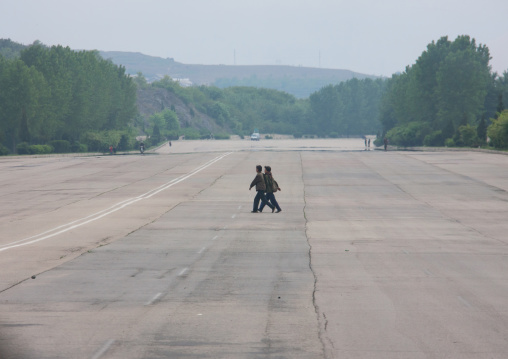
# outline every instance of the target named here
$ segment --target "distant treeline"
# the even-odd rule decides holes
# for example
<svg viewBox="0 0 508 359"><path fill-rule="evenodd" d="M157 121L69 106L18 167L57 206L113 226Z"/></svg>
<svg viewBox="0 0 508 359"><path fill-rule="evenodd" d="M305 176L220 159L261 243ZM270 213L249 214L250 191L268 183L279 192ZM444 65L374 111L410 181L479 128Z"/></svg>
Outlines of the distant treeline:
<svg viewBox="0 0 508 359"><path fill-rule="evenodd" d="M414 65L407 67L404 73L392 76L388 82L381 102L379 118L383 126L383 133L391 144L406 146L418 146L422 145L435 146L480 146L486 144L488 126L501 115L508 102L508 73L499 76L491 71L489 49L484 45L477 45L475 41L468 36L459 36L453 42L444 37L435 42L430 43ZM498 125L489 127L488 137L497 138L496 129L505 128ZM495 147L503 147L500 142L494 142ZM508 126L506 133L508 138Z"/></svg>
<svg viewBox="0 0 508 359"><path fill-rule="evenodd" d="M145 127L136 107L136 88L157 88L172 92L186 105L188 118L204 113L214 120L223 132L213 134L215 138L227 138L229 134L249 135L255 128L266 134L278 133L296 136L345 137L379 133L378 144L386 137L392 144L404 146L474 146L485 145L488 136L495 147L508 147L508 112L504 110L508 100L508 72L500 76L491 72L489 49L467 36L459 36L453 42L444 37L430 44L412 66L388 79L352 79L336 85L328 85L311 94L309 98L301 99L282 91L252 87L238 86L223 88L212 86L183 87L168 76L149 84L140 72L135 78L127 75L124 68L104 59L95 51L76 51L60 46L47 47L37 42L27 48L8 40L0 40L0 153L36 153L76 151L103 151L111 145L121 150L134 148L136 135L145 134L149 136L148 144L154 144L165 139L176 139L183 135L188 139L210 137L210 131L205 128L191 128L189 121L179 118L174 106L163 108L149 117L149 126Z"/></svg>
<svg viewBox="0 0 508 359"><path fill-rule="evenodd" d="M183 87L177 82L168 77L148 85L142 74L138 74L136 81L139 86L150 86L164 88L174 93L190 107L211 117L230 132L239 135L249 135L254 129L258 129L263 133L287 134L301 137L306 135L322 137L357 136L376 133L381 127L377 117L379 104L384 88L384 80L353 79L334 86L330 85L314 93L307 99L298 99L294 96L281 91L251 87L231 87L223 89L212 86L203 86ZM166 136L174 134L174 125L170 125L173 130L162 128L161 133ZM148 132L152 131L158 121L152 121L152 127ZM192 137L196 138L200 135L196 133Z"/></svg>
<svg viewBox="0 0 508 359"><path fill-rule="evenodd" d="M124 68L105 60L94 51L73 51L67 47L55 46L49 48L37 43L22 50L19 56L0 57L0 141L2 154L8 149L12 152L23 152L31 145L34 152L51 151L48 147L41 149L41 145L49 146L50 141L63 141L65 149L73 145L75 150L104 150L100 138L105 136L120 139L121 135L118 131L126 131L136 114L136 88L131 78L125 74ZM57 148L61 148L63 142L58 142ZM21 150L17 151L18 145Z"/></svg>

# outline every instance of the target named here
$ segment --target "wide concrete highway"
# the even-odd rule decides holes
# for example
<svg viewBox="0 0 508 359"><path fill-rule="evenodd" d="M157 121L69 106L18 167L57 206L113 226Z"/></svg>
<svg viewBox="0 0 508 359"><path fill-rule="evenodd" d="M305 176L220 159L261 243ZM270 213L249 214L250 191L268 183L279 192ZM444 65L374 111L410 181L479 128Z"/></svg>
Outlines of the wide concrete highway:
<svg viewBox="0 0 508 359"><path fill-rule="evenodd" d="M152 154L73 157L0 157L0 359L88 358L361 358L508 358L508 155L473 152L427 152L365 151L362 139L350 140L176 141ZM283 191L275 193L283 212L251 214L254 191L248 191L257 164L270 165Z"/></svg>

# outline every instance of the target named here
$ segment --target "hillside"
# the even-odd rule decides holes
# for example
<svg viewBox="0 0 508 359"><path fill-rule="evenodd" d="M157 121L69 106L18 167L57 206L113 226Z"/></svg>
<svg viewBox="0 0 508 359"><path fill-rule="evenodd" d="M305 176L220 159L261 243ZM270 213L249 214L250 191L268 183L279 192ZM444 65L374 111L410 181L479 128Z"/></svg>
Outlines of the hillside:
<svg viewBox="0 0 508 359"><path fill-rule="evenodd" d="M150 81L158 80L167 75L174 79L179 79L183 85L189 84L200 85L214 85L221 88L233 86L250 86L262 88L269 88L287 92L299 98L306 98L312 93L329 84L336 84L353 78L364 79L377 77L345 70L273 65L258 66L250 65L233 66L227 65L199 65L178 63L171 58L165 59L132 52L107 52L101 51L100 53L104 58L109 59L114 63L125 67L127 73L133 75L140 72Z"/></svg>
<svg viewBox="0 0 508 359"><path fill-rule="evenodd" d="M165 109L173 108L177 115L182 128L192 127L190 128L205 129L212 133L230 132L230 129L225 126L218 126L213 118L184 103L181 99L172 92L162 88L146 87L148 88L138 88L136 105L140 115L142 116L145 125L149 126L148 118L152 115Z"/></svg>

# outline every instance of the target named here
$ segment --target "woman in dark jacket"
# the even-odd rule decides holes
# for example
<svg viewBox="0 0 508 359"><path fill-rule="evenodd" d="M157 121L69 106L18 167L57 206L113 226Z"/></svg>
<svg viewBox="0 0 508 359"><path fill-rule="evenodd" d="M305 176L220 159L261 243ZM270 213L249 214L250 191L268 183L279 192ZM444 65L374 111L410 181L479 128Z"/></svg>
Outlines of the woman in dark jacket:
<svg viewBox="0 0 508 359"><path fill-rule="evenodd" d="M256 169L257 173L249 188L250 191L252 187L256 186L257 193L254 199L252 213L258 213L259 201L261 200L262 204L269 206L272 210L272 214L276 208L270 204L267 200L265 196L266 185L264 179L262 172L262 166L257 164Z"/></svg>

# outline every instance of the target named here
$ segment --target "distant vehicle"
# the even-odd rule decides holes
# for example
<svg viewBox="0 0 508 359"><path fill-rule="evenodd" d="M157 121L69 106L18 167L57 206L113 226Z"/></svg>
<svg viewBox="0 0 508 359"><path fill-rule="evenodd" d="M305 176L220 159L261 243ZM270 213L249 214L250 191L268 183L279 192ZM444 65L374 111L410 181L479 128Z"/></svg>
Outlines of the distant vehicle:
<svg viewBox="0 0 508 359"><path fill-rule="evenodd" d="M251 135L251 140L254 141L259 141L260 139L260 134L256 132Z"/></svg>

